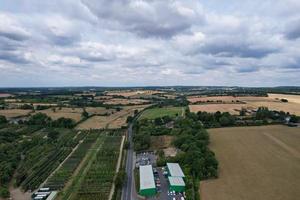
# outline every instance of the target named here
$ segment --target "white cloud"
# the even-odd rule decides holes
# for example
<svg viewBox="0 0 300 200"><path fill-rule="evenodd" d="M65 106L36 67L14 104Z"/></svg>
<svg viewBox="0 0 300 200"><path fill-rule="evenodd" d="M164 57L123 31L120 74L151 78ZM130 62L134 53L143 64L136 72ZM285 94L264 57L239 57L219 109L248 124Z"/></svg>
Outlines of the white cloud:
<svg viewBox="0 0 300 200"><path fill-rule="evenodd" d="M298 0L268 0L263 2L256 0L246 0L242 3L238 0L231 0L223 3L218 0L202 1L157 0L153 1L143 0L56 0L50 1L24 0L17 4L13 1L3 0L0 7L0 86L74 85L227 85L238 85L245 81L250 85L300 85L299 79L291 79L287 78L300 76L300 54L299 23L300 15L297 11L300 5ZM268 72L274 77L267 81L263 80L269 77Z"/></svg>

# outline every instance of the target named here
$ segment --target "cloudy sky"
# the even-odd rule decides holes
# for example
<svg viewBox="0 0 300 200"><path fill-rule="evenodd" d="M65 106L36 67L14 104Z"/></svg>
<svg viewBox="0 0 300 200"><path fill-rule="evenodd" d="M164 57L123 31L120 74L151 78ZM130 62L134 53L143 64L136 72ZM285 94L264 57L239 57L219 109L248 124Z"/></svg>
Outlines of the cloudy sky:
<svg viewBox="0 0 300 200"><path fill-rule="evenodd" d="M1 0L0 5L0 87L55 86L133 86L156 85L222 85L257 86L300 85L300 0L294 0L200 0L66 0Z"/></svg>

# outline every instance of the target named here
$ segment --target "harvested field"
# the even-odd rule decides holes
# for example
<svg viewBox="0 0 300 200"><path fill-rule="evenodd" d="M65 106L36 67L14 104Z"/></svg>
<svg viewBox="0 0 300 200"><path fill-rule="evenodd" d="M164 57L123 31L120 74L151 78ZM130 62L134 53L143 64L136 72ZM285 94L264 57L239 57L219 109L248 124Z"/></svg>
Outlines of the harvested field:
<svg viewBox="0 0 300 200"><path fill-rule="evenodd" d="M81 117L83 110L82 108L68 108L62 107L61 110L57 108L56 107L55 112L50 108L45 110L37 111L38 112L43 113L47 115L53 119L54 120L55 120L62 117L69 118L70 118L76 121L77 122L81 120Z"/></svg>
<svg viewBox="0 0 300 200"><path fill-rule="evenodd" d="M110 96L98 96L94 97L94 100L97 100L95 101L100 100L104 100L111 99L114 97Z"/></svg>
<svg viewBox="0 0 300 200"><path fill-rule="evenodd" d="M119 112L114 113L111 117L112 120L110 120L108 128L120 128L125 125L127 124L126 121L128 116L132 116L134 115L134 111L136 110L140 111L149 106L151 105L140 105L138 106L127 106L123 107L123 109Z"/></svg>
<svg viewBox="0 0 300 200"><path fill-rule="evenodd" d="M19 99L4 99L4 102L8 103L12 103L22 101Z"/></svg>
<svg viewBox="0 0 300 200"><path fill-rule="evenodd" d="M278 94L268 94L269 98L274 99L286 99L290 102L296 103L300 104L300 95L294 95Z"/></svg>
<svg viewBox="0 0 300 200"><path fill-rule="evenodd" d="M8 104L13 107L19 107L25 105L32 105L36 108L38 106L46 106L53 107L57 106L57 104L51 103L30 103L16 102L12 102Z"/></svg>
<svg viewBox="0 0 300 200"><path fill-rule="evenodd" d="M0 93L0 98L5 98L14 96L14 95L7 93Z"/></svg>
<svg viewBox="0 0 300 200"><path fill-rule="evenodd" d="M110 99L106 101L104 101L104 104L115 105L126 105L131 104L136 105L148 103L150 102L148 100L138 99L128 99L116 98L112 98L114 99Z"/></svg>
<svg viewBox="0 0 300 200"><path fill-rule="evenodd" d="M91 115L94 114L99 115L103 115L107 113L108 115L116 111L113 109L107 109L104 107L87 107L85 108L87 112Z"/></svg>
<svg viewBox="0 0 300 200"><path fill-rule="evenodd" d="M200 111L205 112L203 111L213 113L218 111L223 112L228 112L232 114L239 114L239 110L240 110L243 108L252 109L252 107L246 104L204 104L200 105L189 105L189 108L191 112L198 112Z"/></svg>
<svg viewBox="0 0 300 200"><path fill-rule="evenodd" d="M119 95L117 96L129 97L142 94L145 95L151 95L159 93L164 93L160 91L150 90L141 90L133 91L129 90L127 91L123 90L121 91L108 91L107 90L106 95L110 96Z"/></svg>
<svg viewBox="0 0 300 200"><path fill-rule="evenodd" d="M94 116L90 118L89 118L83 122L79 124L79 125L75 128L79 130L88 129L102 129L106 128L107 125L109 121L107 116Z"/></svg>
<svg viewBox="0 0 300 200"><path fill-rule="evenodd" d="M275 99L271 99L267 97L263 97L247 96L238 97L228 96L191 96L187 98L190 103L198 103L196 102L202 103L200 102L204 103L209 101L214 102L219 102L230 103L238 101L248 102L259 101L275 101Z"/></svg>
<svg viewBox="0 0 300 200"><path fill-rule="evenodd" d="M300 105L299 103L289 102L286 103L282 102L250 102L246 105L249 105L251 107L255 107L257 108L262 106L267 107L271 110L275 110L279 111L290 112L292 114L300 115Z"/></svg>
<svg viewBox="0 0 300 200"><path fill-rule="evenodd" d="M216 154L220 167L218 179L205 181L201 181L200 186L201 199L210 200L250 200L254 199L261 200L298 200L300 195L299 185L300 183L300 128L293 128L285 126L277 125L275 126L247 127L229 128L210 129L209 132L211 140L210 147Z"/></svg>
<svg viewBox="0 0 300 200"><path fill-rule="evenodd" d="M76 128L77 129L93 129L112 128L120 128L126 124L127 117L134 114L134 110L142 110L149 105L141 105L139 106L124 106L122 110L118 112L114 112L114 113L108 116L94 116L79 124Z"/></svg>
<svg viewBox="0 0 300 200"><path fill-rule="evenodd" d="M7 118L12 118L24 116L28 115L31 111L31 110L15 109L8 109L4 110L0 110L0 115L2 115L6 117Z"/></svg>

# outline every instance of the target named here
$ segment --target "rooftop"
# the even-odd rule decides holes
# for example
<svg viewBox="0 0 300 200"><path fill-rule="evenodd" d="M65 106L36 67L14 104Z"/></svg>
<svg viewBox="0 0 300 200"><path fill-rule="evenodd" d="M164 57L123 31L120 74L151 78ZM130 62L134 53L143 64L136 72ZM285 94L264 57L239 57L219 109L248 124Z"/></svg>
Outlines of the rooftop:
<svg viewBox="0 0 300 200"><path fill-rule="evenodd" d="M175 186L185 186L185 183L182 177L168 177L170 185Z"/></svg>
<svg viewBox="0 0 300 200"><path fill-rule="evenodd" d="M139 170L140 176L140 188L141 190L146 189L155 188L154 176L153 174L152 165L147 165L143 166L140 166L140 172Z"/></svg>
<svg viewBox="0 0 300 200"><path fill-rule="evenodd" d="M170 176L177 177L185 177L185 176L181 168L178 163L167 163L168 171L169 169Z"/></svg>

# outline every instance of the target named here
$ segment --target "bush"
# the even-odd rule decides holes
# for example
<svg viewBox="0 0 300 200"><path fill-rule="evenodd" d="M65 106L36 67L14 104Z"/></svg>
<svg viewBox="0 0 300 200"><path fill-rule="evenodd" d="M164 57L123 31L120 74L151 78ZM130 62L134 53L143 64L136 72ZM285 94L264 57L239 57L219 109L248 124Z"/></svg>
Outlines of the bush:
<svg viewBox="0 0 300 200"><path fill-rule="evenodd" d="M7 120L5 116L0 115L0 124L8 123L7 122Z"/></svg>
<svg viewBox="0 0 300 200"><path fill-rule="evenodd" d="M1 186L0 189L0 197L4 198L8 198L10 195L9 190L6 188Z"/></svg>

